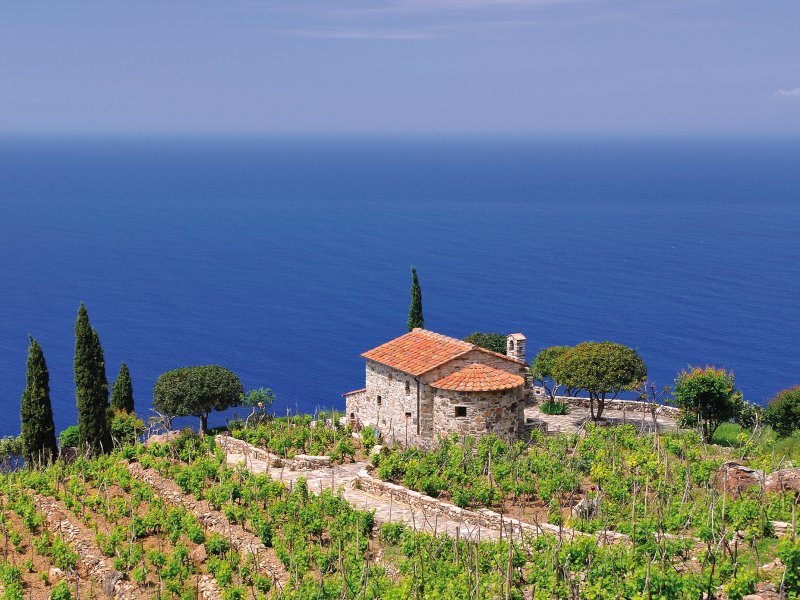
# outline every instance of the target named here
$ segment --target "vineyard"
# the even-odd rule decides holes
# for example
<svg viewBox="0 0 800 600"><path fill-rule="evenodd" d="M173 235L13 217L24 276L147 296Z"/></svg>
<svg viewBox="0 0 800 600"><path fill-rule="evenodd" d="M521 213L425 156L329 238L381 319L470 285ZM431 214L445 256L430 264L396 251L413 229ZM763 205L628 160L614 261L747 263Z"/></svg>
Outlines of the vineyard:
<svg viewBox="0 0 800 600"><path fill-rule="evenodd" d="M530 538L511 528L501 540L456 540L399 523L376 524L373 511L356 510L336 490L311 491L302 477L289 485L229 464L214 437L184 433L167 442L125 446L108 455L4 474L0 488L0 515L4 549L0 577L4 598L284 598L288 599L515 598L739 598L767 583L795 598L800 592L800 544L790 535L778 540L769 524L774 520L793 521L798 498L788 492L769 494L753 490L732 498L716 491L713 474L734 455L769 472L788 463L755 443L738 450L703 445L692 433L639 437L629 428L597 429L584 436L535 437L531 445L508 445L496 439L443 441L436 451L396 450L374 456L377 474L469 508L490 507L591 532L607 527L630 535L630 542L603 546L595 536L542 535ZM366 447L342 427L312 427L307 419L262 424L236 434L285 457L302 452L330 452L345 440L355 448L350 457L364 455Z"/></svg>

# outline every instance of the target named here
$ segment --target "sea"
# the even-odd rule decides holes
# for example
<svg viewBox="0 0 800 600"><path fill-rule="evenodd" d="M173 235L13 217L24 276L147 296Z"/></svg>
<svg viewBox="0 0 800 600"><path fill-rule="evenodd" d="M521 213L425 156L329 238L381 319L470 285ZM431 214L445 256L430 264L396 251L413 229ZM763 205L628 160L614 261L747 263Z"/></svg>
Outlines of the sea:
<svg viewBox="0 0 800 600"><path fill-rule="evenodd" d="M161 372L185 365L220 364L238 373L246 389L267 387L275 392L277 414L344 407L341 393L364 386L364 351L406 332L412 265L419 271L426 328L460 338L477 331L526 334L529 360L543 346L607 339L637 348L657 386L671 385L678 371L694 365L730 368L747 400L763 403L778 391L800 381L800 139L785 138L397 136L183 137L65 136L0 137L0 436L19 433L19 400L24 387L28 334L40 341L47 361L57 430L77 422L73 376L74 324L80 301L85 302L105 352L107 376L112 383L123 360L130 366L138 414L149 417L154 382ZM232 411L211 417L212 426L232 417Z"/></svg>

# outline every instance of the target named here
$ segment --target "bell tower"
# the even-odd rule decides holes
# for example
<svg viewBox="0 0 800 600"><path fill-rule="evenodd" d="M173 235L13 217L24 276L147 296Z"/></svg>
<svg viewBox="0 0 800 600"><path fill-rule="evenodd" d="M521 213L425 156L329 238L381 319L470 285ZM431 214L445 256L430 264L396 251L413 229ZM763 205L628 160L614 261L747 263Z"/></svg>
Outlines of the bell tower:
<svg viewBox="0 0 800 600"><path fill-rule="evenodd" d="M507 336L506 351L507 356L521 362L526 362L526 337L521 333L514 333Z"/></svg>

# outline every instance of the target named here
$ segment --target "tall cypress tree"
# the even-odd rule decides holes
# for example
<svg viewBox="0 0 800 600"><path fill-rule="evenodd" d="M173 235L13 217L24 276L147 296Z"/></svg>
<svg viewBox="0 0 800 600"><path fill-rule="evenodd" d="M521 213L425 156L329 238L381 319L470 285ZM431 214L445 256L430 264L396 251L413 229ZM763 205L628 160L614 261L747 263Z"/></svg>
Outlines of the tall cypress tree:
<svg viewBox="0 0 800 600"><path fill-rule="evenodd" d="M87 450L93 454L111 450L112 444L107 418L108 398L108 385L106 377L103 352L97 332L91 326L85 305L81 302L75 328L76 346L74 364L74 372L76 388L76 397L78 412L79 442L82 450Z"/></svg>
<svg viewBox="0 0 800 600"><path fill-rule="evenodd" d="M132 386L129 370L125 362L122 362L118 376L114 383L112 388L110 404L112 408L130 413L134 413L134 402Z"/></svg>
<svg viewBox="0 0 800 600"><path fill-rule="evenodd" d="M53 459L57 452L55 429L50 397L49 374L41 346L34 338L30 337L27 362L26 385L21 401L21 434L24 458L28 464L43 464Z"/></svg>
<svg viewBox="0 0 800 600"><path fill-rule="evenodd" d="M422 309L422 293L415 267L412 267L412 277L411 300L408 322L408 331L411 331L415 328L424 328L424 321Z"/></svg>

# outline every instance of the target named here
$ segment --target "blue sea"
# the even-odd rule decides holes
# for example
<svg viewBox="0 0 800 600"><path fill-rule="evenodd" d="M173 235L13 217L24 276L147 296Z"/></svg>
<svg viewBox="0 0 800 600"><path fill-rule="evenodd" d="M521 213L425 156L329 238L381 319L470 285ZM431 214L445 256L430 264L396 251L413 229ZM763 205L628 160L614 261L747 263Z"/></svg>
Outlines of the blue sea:
<svg viewBox="0 0 800 600"><path fill-rule="evenodd" d="M525 332L530 359L541 346L608 339L637 347L657 385L669 385L682 367L709 364L732 369L747 399L763 402L780 389L800 382L800 139L434 138L171 138L5 137L0 146L0 436L19 432L19 398L24 387L28 333L40 340L48 363L57 429L77 421L72 370L74 319L83 300L104 347L109 381L113 381L122 360L130 366L138 413L148 416L154 381L162 371L186 365L216 363L236 371L246 388L269 387L276 393L278 413L344 406L340 393L364 386L362 352L406 331L411 265L420 271L426 328L461 338L473 331Z"/></svg>

